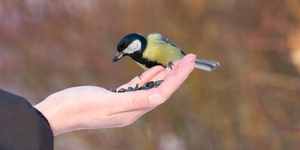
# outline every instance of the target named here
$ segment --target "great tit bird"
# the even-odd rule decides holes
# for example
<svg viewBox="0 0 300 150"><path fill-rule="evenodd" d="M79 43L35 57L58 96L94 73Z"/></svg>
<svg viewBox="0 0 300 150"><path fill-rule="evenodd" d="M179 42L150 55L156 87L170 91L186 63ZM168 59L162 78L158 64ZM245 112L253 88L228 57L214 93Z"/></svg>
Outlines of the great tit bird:
<svg viewBox="0 0 300 150"><path fill-rule="evenodd" d="M143 35L137 33L133 33L124 37L119 43L117 47L117 52L113 58L111 62L115 62L119 60L124 56L129 56L139 65L146 70L156 65L160 65L166 68L168 66L172 69L173 62L182 59L186 54L176 45L171 41L158 33L147 34ZM203 70L210 71L215 69L221 65L218 62L196 58L195 63L195 67Z"/></svg>

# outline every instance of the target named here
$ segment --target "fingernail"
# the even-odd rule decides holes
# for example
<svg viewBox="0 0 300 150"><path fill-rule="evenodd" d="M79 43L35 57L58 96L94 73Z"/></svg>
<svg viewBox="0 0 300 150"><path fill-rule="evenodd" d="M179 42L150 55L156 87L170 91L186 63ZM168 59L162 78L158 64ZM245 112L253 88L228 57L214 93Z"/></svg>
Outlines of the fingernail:
<svg viewBox="0 0 300 150"><path fill-rule="evenodd" d="M164 101L165 103L165 99L166 99L164 95L160 94L151 94L149 97L149 103L152 105L158 105L163 103Z"/></svg>

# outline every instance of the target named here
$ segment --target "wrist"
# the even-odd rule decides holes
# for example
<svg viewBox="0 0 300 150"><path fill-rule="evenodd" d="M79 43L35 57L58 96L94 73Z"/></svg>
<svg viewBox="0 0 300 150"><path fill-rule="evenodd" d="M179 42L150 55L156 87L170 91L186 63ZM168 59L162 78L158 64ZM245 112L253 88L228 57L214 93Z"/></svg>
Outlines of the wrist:
<svg viewBox="0 0 300 150"><path fill-rule="evenodd" d="M50 125L47 119L39 110L34 107L35 110L38 115L50 126Z"/></svg>
<svg viewBox="0 0 300 150"><path fill-rule="evenodd" d="M47 120L53 132L54 136L69 131L66 129L70 128L67 126L71 124L67 119L66 121L64 112L68 112L65 110L66 111L62 111L61 106L62 106L61 101L58 100L60 99L56 99L55 96L51 95L50 96L45 99L45 100L34 106Z"/></svg>
<svg viewBox="0 0 300 150"><path fill-rule="evenodd" d="M42 102L34 106L38 112L39 111L42 115L43 113L43 115L47 120L50 126L54 136L57 135L57 131L58 132L54 124L54 122L51 116L51 114L54 114L50 112L49 111L46 107L44 107L42 103L44 102Z"/></svg>

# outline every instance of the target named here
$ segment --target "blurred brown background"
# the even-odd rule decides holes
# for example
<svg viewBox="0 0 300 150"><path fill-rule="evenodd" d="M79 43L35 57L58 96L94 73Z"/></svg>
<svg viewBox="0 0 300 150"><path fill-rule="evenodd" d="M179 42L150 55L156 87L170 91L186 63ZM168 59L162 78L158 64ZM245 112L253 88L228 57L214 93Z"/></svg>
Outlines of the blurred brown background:
<svg viewBox="0 0 300 150"><path fill-rule="evenodd" d="M117 150L121 149L136 150L181 150L218 149L231 150L235 149L250 150L255 149L292 150L300 148L300 75L300 1L296 0L185 0L147 0L143 1L125 0L106 1L102 0L67 0L63 1L55 0L48 1L32 0L1 0L0 5L0 88L25 97L33 104L37 104L50 94L69 87L84 85L94 85L109 88L114 88L129 81L143 70L128 57L117 63L112 63L111 60L116 51L116 46L120 39L130 33L135 32L144 34L153 32L157 32L170 39L179 46L187 53L195 53L200 58L220 61L221 67L211 73L195 69L186 81L167 102L145 115L128 127L111 129L85 130L63 134L55 137L55 150L85 149L90 150Z"/></svg>

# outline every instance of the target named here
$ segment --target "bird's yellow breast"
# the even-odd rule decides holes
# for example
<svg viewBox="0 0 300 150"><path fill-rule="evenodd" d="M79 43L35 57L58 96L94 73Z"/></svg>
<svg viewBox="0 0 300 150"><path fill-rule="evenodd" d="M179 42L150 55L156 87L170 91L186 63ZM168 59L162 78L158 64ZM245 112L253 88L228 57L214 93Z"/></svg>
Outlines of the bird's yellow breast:
<svg viewBox="0 0 300 150"><path fill-rule="evenodd" d="M174 62L181 59L183 57L180 49L167 43L163 41L161 41L162 37L160 34L154 33L156 34L152 34L146 35L145 36L147 39L147 46L143 53L143 57L144 57L150 60L155 61L164 65L164 66L168 66L169 61Z"/></svg>

